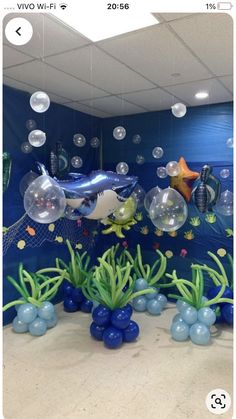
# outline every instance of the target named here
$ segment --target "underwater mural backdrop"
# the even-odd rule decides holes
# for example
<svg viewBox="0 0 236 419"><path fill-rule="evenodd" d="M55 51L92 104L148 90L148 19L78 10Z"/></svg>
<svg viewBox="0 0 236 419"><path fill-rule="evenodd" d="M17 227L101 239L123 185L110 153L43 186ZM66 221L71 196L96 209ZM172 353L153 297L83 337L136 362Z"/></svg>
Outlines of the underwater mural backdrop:
<svg viewBox="0 0 236 419"><path fill-rule="evenodd" d="M120 347L122 343L134 341L139 334L139 326L131 318L133 310L160 316L168 300L176 300L180 315L173 319L171 334L176 341L191 339L193 343L204 345L210 342L210 326L218 320L233 324L232 259L233 232L232 137L232 104L227 103L187 109L183 103L174 104L172 110L105 119L96 118L52 103L46 92L36 92L31 96L11 88L4 88L4 221L3 232L4 278L4 310L6 323L13 319L13 330L18 333L28 332L39 337L58 323L53 303L63 300L64 311L92 313L90 332L93 338L103 341L108 348ZM21 117L15 117L21 107ZM36 256L34 248L39 248ZM18 122L13 124L14 116Z"/></svg>

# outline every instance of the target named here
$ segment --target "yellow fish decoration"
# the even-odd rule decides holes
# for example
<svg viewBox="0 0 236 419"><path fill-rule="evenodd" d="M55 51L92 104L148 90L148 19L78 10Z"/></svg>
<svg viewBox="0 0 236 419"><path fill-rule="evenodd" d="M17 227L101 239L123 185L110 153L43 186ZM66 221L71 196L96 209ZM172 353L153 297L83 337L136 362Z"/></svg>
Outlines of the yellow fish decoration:
<svg viewBox="0 0 236 419"><path fill-rule="evenodd" d="M177 231L170 231L169 230L168 235L172 237L176 237L177 235Z"/></svg>
<svg viewBox="0 0 236 419"><path fill-rule="evenodd" d="M156 229L154 233L155 235L159 237L162 236L164 235L162 234L164 234L162 230L158 229Z"/></svg>
<svg viewBox="0 0 236 419"><path fill-rule="evenodd" d="M227 253L225 249L224 248L220 248L217 250L217 254L221 257L224 257L226 254Z"/></svg>
<svg viewBox="0 0 236 419"><path fill-rule="evenodd" d="M56 236L54 240L59 243L63 243L63 237L61 236Z"/></svg>
<svg viewBox="0 0 236 419"><path fill-rule="evenodd" d="M81 243L77 243L75 246L75 249L77 249L81 250L83 247Z"/></svg>
<svg viewBox="0 0 236 419"><path fill-rule="evenodd" d="M54 232L55 228L55 224L54 223L50 223L52 224L49 224L48 229L50 232Z"/></svg>
<svg viewBox="0 0 236 419"><path fill-rule="evenodd" d="M17 247L18 249L23 250L26 245L26 242L24 240L20 240L19 242L18 240Z"/></svg>
<svg viewBox="0 0 236 419"><path fill-rule="evenodd" d="M173 252L169 250L168 249L165 253L165 256L168 258L172 258L173 256Z"/></svg>

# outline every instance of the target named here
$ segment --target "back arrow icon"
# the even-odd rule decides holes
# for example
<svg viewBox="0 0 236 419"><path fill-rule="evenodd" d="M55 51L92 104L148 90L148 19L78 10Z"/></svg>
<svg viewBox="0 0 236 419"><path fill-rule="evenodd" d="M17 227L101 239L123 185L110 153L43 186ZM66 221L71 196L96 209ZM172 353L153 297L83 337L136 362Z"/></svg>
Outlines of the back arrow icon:
<svg viewBox="0 0 236 419"><path fill-rule="evenodd" d="M21 28L20 26L15 32L20 36L21 36L21 33L19 32Z"/></svg>

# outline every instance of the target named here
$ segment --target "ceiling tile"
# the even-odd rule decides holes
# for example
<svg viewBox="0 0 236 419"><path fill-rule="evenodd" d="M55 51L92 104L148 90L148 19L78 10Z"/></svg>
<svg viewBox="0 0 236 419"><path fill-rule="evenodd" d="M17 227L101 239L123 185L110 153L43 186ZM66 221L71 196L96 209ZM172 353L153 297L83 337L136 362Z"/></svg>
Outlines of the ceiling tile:
<svg viewBox="0 0 236 419"><path fill-rule="evenodd" d="M171 86L167 88L170 93L179 97L183 100L182 101L191 106L196 106L208 104L213 103L227 102L232 100L232 95L218 82L216 78L192 83L189 83L182 85ZM193 96L200 91L208 91L209 97L203 100L198 100Z"/></svg>
<svg viewBox="0 0 236 419"><path fill-rule="evenodd" d="M30 93L34 93L37 89L37 87L35 86L33 86L23 83L17 81L8 77L4 76L3 79L3 84L14 88L20 90ZM63 104L68 100L63 97L61 97L52 93L48 91L47 93L49 94L51 102L60 103L58 104Z"/></svg>
<svg viewBox="0 0 236 419"><path fill-rule="evenodd" d="M104 118L112 116L112 114L104 112L100 110L93 108L82 103L74 102L69 102L64 104L64 106L66 106L81 112L95 116L99 117Z"/></svg>
<svg viewBox="0 0 236 419"><path fill-rule="evenodd" d="M71 101L89 99L93 97L100 97L106 94L101 90L93 87L79 80L38 61L35 61L5 70L4 74L22 82L36 86L42 90L50 91Z"/></svg>
<svg viewBox="0 0 236 419"><path fill-rule="evenodd" d="M181 18L187 17L193 15L190 13L162 13L160 14L163 19L164 17L164 20L169 22L170 21L178 19L183 19Z"/></svg>
<svg viewBox="0 0 236 419"><path fill-rule="evenodd" d="M90 42L76 31L73 30L49 14L31 13L20 14L20 16L30 21L33 27L33 35L30 41L25 45L19 47L15 46L16 49L29 55L36 58L43 57L71 49L80 47L89 43ZM4 25L11 19L19 16L19 14L9 14L4 20ZM4 43L10 45L5 36L4 34Z"/></svg>
<svg viewBox="0 0 236 419"><path fill-rule="evenodd" d="M229 76L218 77L219 80L233 93L233 75L229 75Z"/></svg>
<svg viewBox="0 0 236 419"><path fill-rule="evenodd" d="M149 82L116 60L94 46L90 46L52 57L46 58L46 62L64 71L92 84L113 94L150 88L154 85Z"/></svg>
<svg viewBox="0 0 236 419"><path fill-rule="evenodd" d="M168 29L165 25L157 25L148 29L117 38L100 42L99 45L113 56L117 58L128 65L132 68L160 86L176 84L176 79L171 75L174 73L180 73L179 82L187 82L210 77L210 74L198 61Z"/></svg>
<svg viewBox="0 0 236 419"><path fill-rule="evenodd" d="M117 115L125 115L130 114L141 113L145 112L145 109L141 108L138 106L127 102L121 98L119 98L115 96L109 96L109 97L94 99L92 104L95 108L111 114L114 116ZM91 104L91 102L87 101L82 102L86 104Z"/></svg>
<svg viewBox="0 0 236 419"><path fill-rule="evenodd" d="M171 26L174 30L194 52L208 67L216 75L233 74L233 20L228 14L198 14L196 15L184 20L170 22Z"/></svg>
<svg viewBox="0 0 236 419"><path fill-rule="evenodd" d="M3 68L9 67L10 66L17 65L22 63L27 62L32 60L32 58L18 51L17 50L6 45L3 45Z"/></svg>
<svg viewBox="0 0 236 419"><path fill-rule="evenodd" d="M143 91L126 94L123 95L123 98L130 101L131 102L140 106L142 106L151 111L156 111L161 110L168 109L178 100L172 95L167 93L161 89L157 88L155 89L154 89Z"/></svg>

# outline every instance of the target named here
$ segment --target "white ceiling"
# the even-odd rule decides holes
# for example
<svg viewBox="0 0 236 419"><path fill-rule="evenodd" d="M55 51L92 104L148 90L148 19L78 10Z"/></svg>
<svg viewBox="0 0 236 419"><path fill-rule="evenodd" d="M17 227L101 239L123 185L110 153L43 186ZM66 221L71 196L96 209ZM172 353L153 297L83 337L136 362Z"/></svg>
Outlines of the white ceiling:
<svg viewBox="0 0 236 419"><path fill-rule="evenodd" d="M111 116L131 114L168 109L179 100L189 106L231 101L233 96L233 25L231 17L226 14L171 14L154 14L160 24L94 43L49 15L37 14L28 14L22 15L32 23L34 31L31 41L23 46L12 46L4 37L3 60L5 84L31 93L37 90L45 90L53 101L83 112L104 118ZM199 101L193 95L200 90L209 91L209 98ZM4 22L5 25L15 15L7 15Z"/></svg>

